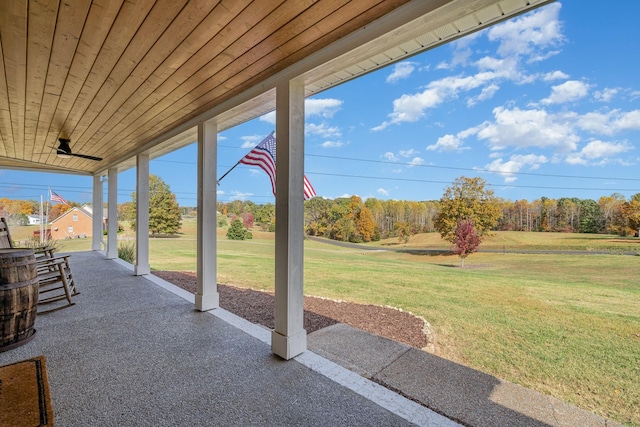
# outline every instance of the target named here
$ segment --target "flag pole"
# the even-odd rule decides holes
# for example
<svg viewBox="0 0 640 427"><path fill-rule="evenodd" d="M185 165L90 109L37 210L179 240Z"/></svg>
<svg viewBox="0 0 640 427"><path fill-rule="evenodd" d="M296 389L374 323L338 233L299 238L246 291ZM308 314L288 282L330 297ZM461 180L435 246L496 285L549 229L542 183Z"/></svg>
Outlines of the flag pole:
<svg viewBox="0 0 640 427"><path fill-rule="evenodd" d="M220 181L230 173L235 167L239 165L242 159L241 159L232 167L217 180L216 182L218 186L220 185Z"/></svg>
<svg viewBox="0 0 640 427"><path fill-rule="evenodd" d="M44 217L45 223L45 227L44 234L45 232L44 242L46 243L48 239L48 218L50 201L51 195L50 191L51 191L49 186L48 191L48 199L46 203L46 212Z"/></svg>
<svg viewBox="0 0 640 427"><path fill-rule="evenodd" d="M40 237L40 244L43 244L43 197L41 194L40 199L40 206L39 211L40 223L39 227L40 233L39 239Z"/></svg>

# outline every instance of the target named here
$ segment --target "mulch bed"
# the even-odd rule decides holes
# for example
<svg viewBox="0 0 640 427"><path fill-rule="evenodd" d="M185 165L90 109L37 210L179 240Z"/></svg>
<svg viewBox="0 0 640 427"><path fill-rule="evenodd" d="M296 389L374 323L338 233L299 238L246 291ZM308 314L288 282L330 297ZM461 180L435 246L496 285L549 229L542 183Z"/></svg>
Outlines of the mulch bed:
<svg viewBox="0 0 640 427"><path fill-rule="evenodd" d="M363 330L418 348L425 348L428 343L427 338L423 330L424 326L423 320L407 312L400 311L394 308L369 305L304 296L304 328L310 333L337 323L344 323ZM259 324L271 329L275 328L274 321L274 294L272 293L218 284L218 290L221 307L251 322ZM153 274L183 289L195 294L197 279L195 272L161 271L153 271Z"/></svg>

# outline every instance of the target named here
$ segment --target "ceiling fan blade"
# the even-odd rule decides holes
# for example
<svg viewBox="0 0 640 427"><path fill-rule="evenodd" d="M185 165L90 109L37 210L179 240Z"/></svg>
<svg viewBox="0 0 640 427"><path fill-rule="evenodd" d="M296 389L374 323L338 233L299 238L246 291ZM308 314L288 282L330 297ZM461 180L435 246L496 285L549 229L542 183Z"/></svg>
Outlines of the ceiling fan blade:
<svg viewBox="0 0 640 427"><path fill-rule="evenodd" d="M53 154L50 152L34 152L33 155L48 155ZM54 146L47 146L45 147L51 148L57 151L55 152L57 153L58 148Z"/></svg>
<svg viewBox="0 0 640 427"><path fill-rule="evenodd" d="M89 155L80 154L74 153L64 153L71 156L73 156L83 158L96 161L100 161L104 160L102 158Z"/></svg>
<svg viewBox="0 0 640 427"><path fill-rule="evenodd" d="M70 140L66 138L59 138L60 145L56 148L56 154L60 157L66 157L73 156L86 159L97 161L102 161L102 158L89 155L73 153L69 145Z"/></svg>

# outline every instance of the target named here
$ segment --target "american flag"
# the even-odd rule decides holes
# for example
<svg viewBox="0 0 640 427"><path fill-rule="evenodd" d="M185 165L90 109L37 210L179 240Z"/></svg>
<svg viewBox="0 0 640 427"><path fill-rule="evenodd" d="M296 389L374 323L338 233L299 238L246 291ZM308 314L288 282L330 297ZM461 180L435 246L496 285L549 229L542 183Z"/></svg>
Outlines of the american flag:
<svg viewBox="0 0 640 427"><path fill-rule="evenodd" d="M48 190L50 191L50 200L53 201L65 204L68 204L68 202L52 190Z"/></svg>
<svg viewBox="0 0 640 427"><path fill-rule="evenodd" d="M255 147L244 157L240 161L240 163L257 166L264 170L266 172L270 179L272 187L272 191L275 197L276 191L276 140L273 132ZM316 196L316 192L306 176L305 174L304 179L304 196L305 200Z"/></svg>

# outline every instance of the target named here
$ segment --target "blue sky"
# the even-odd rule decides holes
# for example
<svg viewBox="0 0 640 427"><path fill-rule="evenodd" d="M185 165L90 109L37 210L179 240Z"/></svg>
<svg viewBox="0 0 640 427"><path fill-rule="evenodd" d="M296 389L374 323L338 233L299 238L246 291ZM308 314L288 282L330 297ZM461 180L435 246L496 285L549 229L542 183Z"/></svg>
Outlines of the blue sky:
<svg viewBox="0 0 640 427"><path fill-rule="evenodd" d="M640 14L640 1L622 1L615 10L602 1L558 2L318 94L306 101L305 172L320 196L331 198L354 195L384 199L437 200L456 177L482 176L499 197L509 200L570 197L597 199L617 192L628 198L640 190L640 96L639 61L640 27L634 21ZM16 199L39 199L48 186L66 199L81 202L91 201L91 178L0 170L0 196ZM185 207L196 205L196 146L192 145L151 162L151 172L161 176ZM219 134L219 177L276 127L274 114L269 114ZM274 201L267 175L258 168L240 165L220 182L219 201L250 200L260 204ZM119 175L119 202L128 201L135 186L135 170L129 170Z"/></svg>

